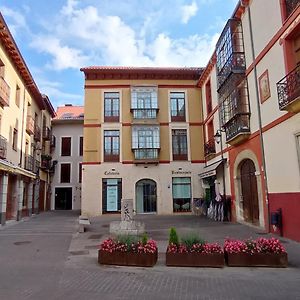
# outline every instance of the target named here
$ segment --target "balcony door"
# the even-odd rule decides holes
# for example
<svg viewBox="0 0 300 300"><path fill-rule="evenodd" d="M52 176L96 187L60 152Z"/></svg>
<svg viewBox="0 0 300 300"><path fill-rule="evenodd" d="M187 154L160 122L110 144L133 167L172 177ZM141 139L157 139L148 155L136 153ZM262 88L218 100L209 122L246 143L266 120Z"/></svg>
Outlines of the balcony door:
<svg viewBox="0 0 300 300"><path fill-rule="evenodd" d="M136 209L137 213L156 213L157 205L157 196L156 192L157 190L155 181L148 179L144 179L139 181L136 183Z"/></svg>
<svg viewBox="0 0 300 300"><path fill-rule="evenodd" d="M259 211L258 196L257 181L255 173L255 166L252 160L247 159L242 162L240 167L241 177L241 185L242 193L243 207L244 221L255 224L259 224Z"/></svg>

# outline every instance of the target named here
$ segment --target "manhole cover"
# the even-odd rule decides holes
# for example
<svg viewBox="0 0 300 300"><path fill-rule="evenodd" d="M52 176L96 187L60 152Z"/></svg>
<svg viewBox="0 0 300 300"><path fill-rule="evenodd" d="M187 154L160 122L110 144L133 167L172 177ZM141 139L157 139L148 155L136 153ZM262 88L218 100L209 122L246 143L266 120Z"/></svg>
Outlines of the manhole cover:
<svg viewBox="0 0 300 300"><path fill-rule="evenodd" d="M18 242L14 242L15 245L20 245L29 244L32 242L30 241L20 241Z"/></svg>
<svg viewBox="0 0 300 300"><path fill-rule="evenodd" d="M89 251L87 250L80 250L76 251L70 251L69 253L72 255L85 255L89 254Z"/></svg>
<svg viewBox="0 0 300 300"><path fill-rule="evenodd" d="M85 249L99 249L99 245L87 245L89 246L85 246Z"/></svg>
<svg viewBox="0 0 300 300"><path fill-rule="evenodd" d="M105 224L101 226L104 228L108 228L109 226L109 224Z"/></svg>
<svg viewBox="0 0 300 300"><path fill-rule="evenodd" d="M90 239L99 239L103 236L100 234L93 234L95 235L91 235L87 238Z"/></svg>

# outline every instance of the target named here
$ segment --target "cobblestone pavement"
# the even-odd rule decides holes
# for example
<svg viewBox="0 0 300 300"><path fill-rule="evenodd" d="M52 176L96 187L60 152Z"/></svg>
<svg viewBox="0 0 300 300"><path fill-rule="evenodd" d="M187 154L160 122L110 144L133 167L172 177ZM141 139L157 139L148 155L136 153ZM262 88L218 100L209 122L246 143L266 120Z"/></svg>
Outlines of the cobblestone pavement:
<svg viewBox="0 0 300 300"><path fill-rule="evenodd" d="M290 264L287 269L257 268L230 268L226 267L222 269L198 268L174 268L164 266L164 253L167 242L168 231L171 226L175 226L180 234L191 230L198 231L207 241L221 241L227 236L245 238L265 235L257 229L237 224L219 223L193 216L139 216L138 220L145 222L147 231L150 236L158 241L160 255L158 264L152 268L119 267L101 266L97 264L97 245L108 236L108 225L111 220L117 220L118 216L105 216L93 219L89 230L82 234L77 234L77 215L72 212L50 212L38 215L26 221L0 228L0 299L125 299L300 299L300 244L286 239L281 239L288 251Z"/></svg>

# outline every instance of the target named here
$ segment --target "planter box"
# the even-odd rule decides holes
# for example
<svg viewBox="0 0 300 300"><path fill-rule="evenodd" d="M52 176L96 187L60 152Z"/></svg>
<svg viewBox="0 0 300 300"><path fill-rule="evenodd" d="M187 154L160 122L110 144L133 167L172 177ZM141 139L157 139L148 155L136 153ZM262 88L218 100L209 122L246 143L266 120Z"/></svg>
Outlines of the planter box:
<svg viewBox="0 0 300 300"><path fill-rule="evenodd" d="M251 255L246 253L225 253L225 257L227 265L229 266L238 267L238 266L245 267L287 267L288 263L287 253L276 254L270 253L259 253Z"/></svg>
<svg viewBox="0 0 300 300"><path fill-rule="evenodd" d="M116 252L110 253L106 251L99 250L98 253L98 263L100 264L111 265L132 266L147 267L152 267L156 264L158 255L156 251L156 253L140 253L120 252Z"/></svg>
<svg viewBox="0 0 300 300"><path fill-rule="evenodd" d="M166 265L169 266L195 267L224 267L224 254L216 253L209 254L197 253L166 253Z"/></svg>

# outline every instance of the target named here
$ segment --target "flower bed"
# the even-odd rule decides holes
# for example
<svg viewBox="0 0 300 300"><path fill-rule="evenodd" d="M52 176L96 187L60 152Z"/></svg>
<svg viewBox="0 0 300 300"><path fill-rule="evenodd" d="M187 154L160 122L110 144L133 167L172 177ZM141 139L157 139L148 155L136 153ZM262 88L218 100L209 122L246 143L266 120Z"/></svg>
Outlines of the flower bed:
<svg viewBox="0 0 300 300"><path fill-rule="evenodd" d="M224 245L224 249L226 262L228 266L240 266L263 267L287 267L288 261L287 254L284 248L278 239L272 238L268 239L264 238L260 238L256 240L247 240L243 241L239 240L226 240Z"/></svg>
<svg viewBox="0 0 300 300"><path fill-rule="evenodd" d="M157 249L156 242L152 240L143 241L139 240L128 243L115 239L110 238L104 241L103 241L98 252L98 260L99 264L114 265L136 266L147 267L151 267L155 265L157 261Z"/></svg>
<svg viewBox="0 0 300 300"><path fill-rule="evenodd" d="M224 255L222 247L218 243L211 244L207 243L196 235L191 235L184 238L182 240L180 243L175 229L171 227L170 234L169 243L166 254L166 265L169 266L199 267L224 267Z"/></svg>

